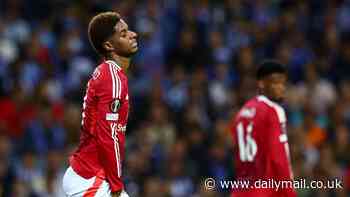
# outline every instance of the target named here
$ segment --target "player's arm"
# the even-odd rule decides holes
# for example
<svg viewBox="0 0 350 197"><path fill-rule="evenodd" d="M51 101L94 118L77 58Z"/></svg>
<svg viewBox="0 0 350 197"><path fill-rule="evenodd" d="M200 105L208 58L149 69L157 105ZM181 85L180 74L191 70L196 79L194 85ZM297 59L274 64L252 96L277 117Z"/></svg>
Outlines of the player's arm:
<svg viewBox="0 0 350 197"><path fill-rule="evenodd" d="M111 72L112 68L111 66L109 69L102 70L100 75L97 80L96 87L96 91L98 99L98 110L97 114L98 120L96 126L95 133L97 145L98 156L101 164L105 172L106 179L110 186L112 192L114 196L119 196L120 192L124 186L121 180L121 152L119 144L117 127L118 119L118 111L114 112L111 111L111 105L114 100L119 99L116 92L120 92L122 88L120 81L118 81L117 75L115 72Z"/></svg>
<svg viewBox="0 0 350 197"><path fill-rule="evenodd" d="M278 115L277 112L272 112L270 117L269 120L271 127L268 128L270 128L269 135L271 136L268 141L270 156L272 161L273 169L277 169L273 172L275 172L275 176L274 178L281 180L288 180L292 179L292 174L290 166L289 155L289 150L287 140L287 134L283 132L282 131L282 127L281 125L283 121L281 123L281 116L285 116L284 111L281 111L284 113Z"/></svg>

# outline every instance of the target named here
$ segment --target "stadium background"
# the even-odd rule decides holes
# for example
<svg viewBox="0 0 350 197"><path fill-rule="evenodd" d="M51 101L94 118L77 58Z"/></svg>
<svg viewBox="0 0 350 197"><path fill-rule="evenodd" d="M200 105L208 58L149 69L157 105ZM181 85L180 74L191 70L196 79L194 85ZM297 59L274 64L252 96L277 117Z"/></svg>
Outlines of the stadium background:
<svg viewBox="0 0 350 197"><path fill-rule="evenodd" d="M1 196L21 197L26 196L62 196L61 178L67 165L67 158L78 142L82 101L86 82L99 60L89 45L86 30L89 19L97 12L107 10L118 10L139 36L139 51L128 72L131 100L131 111L127 132L127 157L125 163L124 176L130 196L180 197L197 196L225 196L225 190L218 193L205 191L202 182L205 177L228 179L234 177L230 133L228 127L230 119L244 102L256 93L254 73L258 62L266 58L275 58L289 67L290 83L286 105L289 121L288 128L294 172L297 178L318 179L322 180L338 178L344 181L344 190L299 190L299 196L349 196L350 159L349 152L350 100L350 1L344 0L328 1L324 0L294 1L270 0L228 0L216 1L200 0L194 1L158 0L140 1L84 0L78 1L56 0L46 1L0 0L0 9L0 188Z"/></svg>

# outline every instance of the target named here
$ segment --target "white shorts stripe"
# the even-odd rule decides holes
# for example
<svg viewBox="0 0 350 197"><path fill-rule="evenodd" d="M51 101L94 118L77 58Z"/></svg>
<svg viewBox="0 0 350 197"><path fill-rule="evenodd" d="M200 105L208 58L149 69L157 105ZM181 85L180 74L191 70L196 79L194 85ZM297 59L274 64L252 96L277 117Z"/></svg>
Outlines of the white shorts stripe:
<svg viewBox="0 0 350 197"><path fill-rule="evenodd" d="M89 179L86 179L75 173L71 166L66 171L63 178L62 183L62 187L64 193L66 193L58 196L62 196L64 195L68 197L83 197L88 189L93 185L96 178L96 176ZM110 184L106 181L104 180L95 194L94 197L112 197L111 193ZM129 197L129 196L124 189L119 197Z"/></svg>
<svg viewBox="0 0 350 197"><path fill-rule="evenodd" d="M96 176L93 177L89 179L86 179L82 177L75 172L72 167L69 167L66 171L63 178L62 183L62 187L63 191L65 194L65 196L72 197L83 197L88 190L93 186L96 178ZM102 183L99 187L95 195L93 196L98 197L104 197L111 196L111 193L110 186L104 179Z"/></svg>

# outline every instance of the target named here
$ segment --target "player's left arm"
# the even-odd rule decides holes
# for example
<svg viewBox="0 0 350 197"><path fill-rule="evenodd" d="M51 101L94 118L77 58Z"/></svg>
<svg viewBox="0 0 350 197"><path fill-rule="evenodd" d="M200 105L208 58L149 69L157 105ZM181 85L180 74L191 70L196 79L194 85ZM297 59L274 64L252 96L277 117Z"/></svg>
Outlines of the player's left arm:
<svg viewBox="0 0 350 197"><path fill-rule="evenodd" d="M289 180L293 179L292 174L290 160L288 143L286 131L283 131L286 123L285 114L278 114L277 112L273 112L270 117L270 136L268 141L271 160L272 160L273 168L277 170L275 170L275 178L281 180ZM282 119L281 116L285 116ZM284 111L281 112L284 113Z"/></svg>
<svg viewBox="0 0 350 197"><path fill-rule="evenodd" d="M285 114L281 121L281 114L279 117L277 113L273 113L270 117L271 124L270 131L270 137L268 141L269 145L269 149L272 165L273 173L274 173L272 178L278 181L288 181L293 180L293 175L291 166L287 136L286 131L283 131L286 123L286 119ZM287 188L281 188L277 191L279 196L293 197L297 197L295 190L289 187ZM280 110L283 114L285 112Z"/></svg>

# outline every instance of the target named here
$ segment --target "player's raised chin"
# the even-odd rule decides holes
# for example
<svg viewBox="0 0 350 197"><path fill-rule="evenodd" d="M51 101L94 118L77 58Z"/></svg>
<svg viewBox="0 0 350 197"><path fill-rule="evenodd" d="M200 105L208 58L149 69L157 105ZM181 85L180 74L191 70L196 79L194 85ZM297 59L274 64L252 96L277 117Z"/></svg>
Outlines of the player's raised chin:
<svg viewBox="0 0 350 197"><path fill-rule="evenodd" d="M119 48L119 55L125 56L126 57L130 57L135 54L138 50L137 35L134 31L129 30L129 28L126 22L122 19L116 24L116 29L118 36L117 48Z"/></svg>

